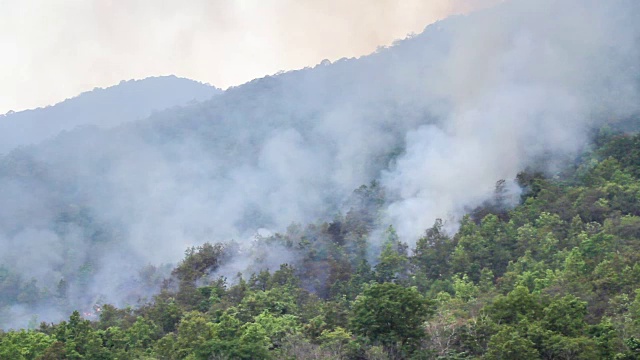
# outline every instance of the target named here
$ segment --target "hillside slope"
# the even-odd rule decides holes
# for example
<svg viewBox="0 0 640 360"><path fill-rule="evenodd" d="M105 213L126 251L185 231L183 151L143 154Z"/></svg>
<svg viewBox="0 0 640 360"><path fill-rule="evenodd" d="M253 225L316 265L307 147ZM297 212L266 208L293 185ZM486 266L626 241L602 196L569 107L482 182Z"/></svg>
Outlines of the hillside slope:
<svg viewBox="0 0 640 360"><path fill-rule="evenodd" d="M106 88L97 88L51 106L0 115L0 153L6 153L19 146L32 145L54 136L63 131L69 131L78 126L91 125L105 128L148 117L153 113L177 106L182 106L194 102L206 100L222 92L212 86L173 76L165 76L135 80L123 81L117 85Z"/></svg>
<svg viewBox="0 0 640 360"><path fill-rule="evenodd" d="M392 226L385 230L382 248L373 259L369 254L376 245L372 232L380 226L385 194L376 182L359 188L352 193L349 212L330 221L291 226L285 232L256 238L251 247L243 248L232 242L191 247L151 301L136 309L100 304L70 315L68 320L55 324L42 323L35 330L0 332L0 357L15 359L56 358L119 359L153 358L166 359L411 359L637 359L640 349L640 203L640 135L615 134L603 128L592 151L581 154L578 160L553 179L529 170L518 174L518 183L526 190L515 209L504 208L500 181L493 196L461 220L459 232L449 235L438 219L412 247L400 240ZM219 271L245 258L254 258L253 273L223 277ZM270 268L268 252L289 253L289 263ZM15 297L34 295L28 285L19 292L7 292ZM145 270L147 279L155 273Z"/></svg>
<svg viewBox="0 0 640 360"><path fill-rule="evenodd" d="M428 27L424 32L370 55L255 80L200 103L158 113L145 120L122 124L108 129L80 128L60 135L37 146L17 150L0 159L0 234L3 293L3 327L22 326L33 316L46 320L60 319L73 309L86 309L103 302L127 306L156 292L164 274L162 264L175 263L186 248L209 242L235 240L241 248L251 247L255 238L283 231L291 224L329 220L349 210L352 190L375 180L386 195L376 228L368 232L370 258L380 251L388 225L393 225L400 239L412 247L437 218L443 218L446 231L455 232L464 214L494 194L496 181L504 178L505 205L515 205L521 189L515 180L517 174L529 166L552 176L589 146L590 133L605 123L631 119L638 111L639 5L636 1L518 0L469 16L451 18ZM296 255L279 247L259 254L262 266L272 268L296 260ZM241 257L218 270L229 276L248 270L255 258Z"/></svg>

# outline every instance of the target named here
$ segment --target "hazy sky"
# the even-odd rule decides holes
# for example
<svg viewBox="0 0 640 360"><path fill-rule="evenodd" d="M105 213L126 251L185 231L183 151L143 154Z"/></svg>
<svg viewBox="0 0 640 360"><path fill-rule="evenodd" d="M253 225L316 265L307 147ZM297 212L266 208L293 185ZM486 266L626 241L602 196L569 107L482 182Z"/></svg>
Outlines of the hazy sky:
<svg viewBox="0 0 640 360"><path fill-rule="evenodd" d="M487 6L500 0L197 0L0 0L0 113L52 104L90 89L113 85L121 80L171 74L194 79L224 88L282 70L289 70L316 64L326 58L331 60L362 55L413 32L421 32L426 25L449 15Z"/></svg>

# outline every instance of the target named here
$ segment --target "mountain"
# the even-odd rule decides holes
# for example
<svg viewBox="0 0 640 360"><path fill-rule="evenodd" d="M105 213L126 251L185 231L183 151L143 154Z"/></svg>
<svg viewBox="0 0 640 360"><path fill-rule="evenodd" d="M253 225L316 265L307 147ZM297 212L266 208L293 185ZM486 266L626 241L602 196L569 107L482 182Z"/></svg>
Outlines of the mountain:
<svg viewBox="0 0 640 360"><path fill-rule="evenodd" d="M117 85L106 88L97 88L51 106L0 115L0 153L5 153L16 147L35 144L52 137L63 131L69 131L78 126L92 125L105 128L148 117L153 113L177 106L183 106L193 102L203 101L221 93L221 90L209 85L173 76L163 76L136 80L122 81Z"/></svg>
<svg viewBox="0 0 640 360"><path fill-rule="evenodd" d="M305 223L338 219L352 208L354 190L372 182L383 196L375 227L366 233L371 261L380 250L391 224L400 240L414 247L423 232L441 217L444 231L455 232L465 214L500 191L502 206L515 206L524 190L514 179L526 167L554 176L590 147L593 133L605 125L615 127L621 121L637 123L640 23L640 4L634 1L516 0L471 15L454 17L427 27L424 32L358 59L347 59L251 81L199 103L156 113L145 119L105 128L83 127L62 133L35 146L16 149L0 159L0 243L5 250L0 254L0 314L3 327L22 326L35 315L47 320L60 319L74 309L85 309L102 302L128 306L158 290L164 264L177 262L184 250L204 243L234 241L240 249L252 247L256 240ZM215 271L231 279L239 272L264 269L298 261L296 253L277 245L254 257L238 256Z"/></svg>

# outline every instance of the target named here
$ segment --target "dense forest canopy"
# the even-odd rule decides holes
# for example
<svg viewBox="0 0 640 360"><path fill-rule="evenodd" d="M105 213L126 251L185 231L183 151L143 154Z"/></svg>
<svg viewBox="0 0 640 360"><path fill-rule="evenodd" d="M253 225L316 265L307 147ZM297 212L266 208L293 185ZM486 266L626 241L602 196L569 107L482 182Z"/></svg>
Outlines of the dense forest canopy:
<svg viewBox="0 0 640 360"><path fill-rule="evenodd" d="M348 358L353 359L402 358L485 359L635 358L640 350L636 292L640 288L635 253L639 238L640 144L638 137L640 6L636 1L514 0L475 14L450 18L374 54L263 78L226 91L206 101L160 112L146 119L108 128L80 127L33 146L15 148L0 158L0 328L0 359L162 358L171 359Z"/></svg>

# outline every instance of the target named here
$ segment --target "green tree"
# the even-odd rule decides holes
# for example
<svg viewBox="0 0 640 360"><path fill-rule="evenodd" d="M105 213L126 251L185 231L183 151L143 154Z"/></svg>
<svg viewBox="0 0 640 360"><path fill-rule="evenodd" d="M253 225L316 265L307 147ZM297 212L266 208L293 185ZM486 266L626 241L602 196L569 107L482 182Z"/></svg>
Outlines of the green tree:
<svg viewBox="0 0 640 360"><path fill-rule="evenodd" d="M447 278L450 274L450 257L452 252L455 247L455 243L448 237L443 228L443 223L441 219L437 219L432 228L428 229L423 237L417 241L412 262L431 280L442 279Z"/></svg>
<svg viewBox="0 0 640 360"><path fill-rule="evenodd" d="M45 334L38 332L21 330L23 331L13 331L3 335L0 338L0 359L5 360L21 360L34 359L40 355L44 354L45 350L55 342L55 339Z"/></svg>
<svg viewBox="0 0 640 360"><path fill-rule="evenodd" d="M543 305L543 299L540 295L530 292L527 287L521 285L516 288L505 296L498 296L489 308L489 313L494 320L498 323L513 324L517 324L524 320L533 320L540 319L542 315Z"/></svg>
<svg viewBox="0 0 640 360"><path fill-rule="evenodd" d="M520 334L517 329L510 326L505 326L496 334L492 336L488 346L488 350L485 359L490 360L535 360L540 359L540 355L533 342Z"/></svg>
<svg viewBox="0 0 640 360"><path fill-rule="evenodd" d="M411 353L416 349L420 341L425 335L423 325L430 313L428 301L419 293L415 287L408 288L392 283L372 284L354 301L351 319L351 327L355 333L366 337L374 343L383 345L388 352L397 351Z"/></svg>
<svg viewBox="0 0 640 360"><path fill-rule="evenodd" d="M55 335L57 340L64 342L64 351L68 359L110 359L109 351L103 346L103 340L99 334L93 329L89 320L82 319L78 311L74 311L70 317L68 322L62 322L56 330Z"/></svg>
<svg viewBox="0 0 640 360"><path fill-rule="evenodd" d="M391 225L387 230L387 239L383 247L383 249L379 257L379 262L375 267L378 282L387 282L406 279L408 275L408 268L409 262L407 254L407 245L399 241L398 237L395 230Z"/></svg>
<svg viewBox="0 0 640 360"><path fill-rule="evenodd" d="M178 334L177 341L178 353L181 357L185 357L189 355L193 355L200 359L208 358L209 352L208 342L214 337L214 326L203 314L194 311L185 314L178 327Z"/></svg>

